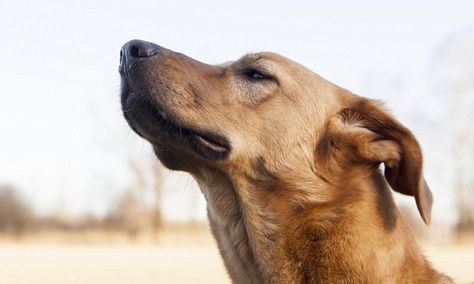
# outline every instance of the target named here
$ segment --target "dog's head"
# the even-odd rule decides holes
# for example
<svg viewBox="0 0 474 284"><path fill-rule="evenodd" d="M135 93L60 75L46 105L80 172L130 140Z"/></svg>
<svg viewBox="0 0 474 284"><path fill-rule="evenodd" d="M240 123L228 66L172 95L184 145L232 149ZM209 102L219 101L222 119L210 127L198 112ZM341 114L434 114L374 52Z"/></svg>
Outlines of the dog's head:
<svg viewBox="0 0 474 284"><path fill-rule="evenodd" d="M305 200L323 200L332 193L310 190L315 185L338 183L352 168L377 168L380 163L385 163L385 177L395 191L414 196L423 219L428 223L431 206L431 195L422 177L422 158L420 149L413 135L375 102L361 98L329 82L302 66L284 57L271 53L249 54L236 61L217 66L204 64L186 56L147 42L135 40L125 44L121 51L122 94L121 98L124 114L132 129L152 144L158 157L167 168L188 171L201 181L211 174L218 172L226 175L232 180L244 179L270 191L292 188L306 188L298 193ZM283 192L277 196L288 196Z"/></svg>

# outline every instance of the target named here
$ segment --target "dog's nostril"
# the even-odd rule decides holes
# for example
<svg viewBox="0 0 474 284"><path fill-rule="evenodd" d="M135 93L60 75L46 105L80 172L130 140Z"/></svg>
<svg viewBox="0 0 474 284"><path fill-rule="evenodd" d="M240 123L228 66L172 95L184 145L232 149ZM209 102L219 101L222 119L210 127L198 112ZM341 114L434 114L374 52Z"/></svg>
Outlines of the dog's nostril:
<svg viewBox="0 0 474 284"><path fill-rule="evenodd" d="M135 57L143 57L141 56L140 55L140 48L137 46L131 46L129 52L130 56Z"/></svg>
<svg viewBox="0 0 474 284"><path fill-rule="evenodd" d="M132 62L141 58L145 58L155 56L159 54L162 48L154 43L138 40L131 40L124 45L121 49L120 54L120 62L119 71L122 72L122 71L127 72L127 66L130 66Z"/></svg>
<svg viewBox="0 0 474 284"><path fill-rule="evenodd" d="M139 40L133 40L124 45L122 49L124 54L122 55L125 57L140 58L144 58L153 56L158 54L161 47L153 43Z"/></svg>

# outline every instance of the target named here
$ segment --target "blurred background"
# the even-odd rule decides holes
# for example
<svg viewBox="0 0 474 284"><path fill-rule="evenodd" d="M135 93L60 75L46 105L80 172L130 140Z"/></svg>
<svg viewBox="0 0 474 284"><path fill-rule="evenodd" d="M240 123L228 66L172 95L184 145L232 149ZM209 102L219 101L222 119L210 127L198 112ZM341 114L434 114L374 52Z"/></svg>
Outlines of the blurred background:
<svg viewBox="0 0 474 284"><path fill-rule="evenodd" d="M187 174L167 171L157 162L148 144L138 138L127 126L120 109L118 64L120 47L127 41L135 38L149 40L207 63L216 64L235 59L248 52L274 51L298 61L324 77L360 95L383 100L398 118L414 132L423 148L425 159L425 176L435 196L432 225L428 228L421 223L413 199L396 195L399 207L415 231L426 254L439 270L449 274L459 283L474 281L474 40L474 3L470 1L281 1L166 1L115 1L109 0L47 1L1 0L0 9L0 283L225 283L229 282L207 225L204 199L194 181Z"/></svg>

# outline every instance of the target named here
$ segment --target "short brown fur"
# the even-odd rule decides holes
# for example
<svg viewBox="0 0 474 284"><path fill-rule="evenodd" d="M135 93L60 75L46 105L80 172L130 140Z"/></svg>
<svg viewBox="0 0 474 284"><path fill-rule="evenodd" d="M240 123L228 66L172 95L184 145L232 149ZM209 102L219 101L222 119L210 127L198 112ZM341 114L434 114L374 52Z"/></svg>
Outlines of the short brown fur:
<svg viewBox="0 0 474 284"><path fill-rule="evenodd" d="M423 220L429 224L432 199L430 191L422 175L422 153L417 141L410 131L388 113L379 102L360 97L331 83L302 66L284 57L271 53L252 54L225 65L211 66L162 48L159 55L147 59L123 76L124 90L141 94L165 115L161 119L173 120L181 129L190 128L188 141L168 133L168 128L145 130L140 112L134 113L135 107L125 100L124 111L128 121L137 132L151 142L160 160L169 168L190 172L198 182L208 204L209 222L230 276L234 283L452 283L449 278L435 271L420 251L393 201L391 189L414 197ZM225 158L213 158L197 152L191 145L213 149L212 141L197 135L197 131L214 133L230 143ZM253 78L249 70L265 74L264 78ZM386 168L383 175L378 168L382 162Z"/></svg>

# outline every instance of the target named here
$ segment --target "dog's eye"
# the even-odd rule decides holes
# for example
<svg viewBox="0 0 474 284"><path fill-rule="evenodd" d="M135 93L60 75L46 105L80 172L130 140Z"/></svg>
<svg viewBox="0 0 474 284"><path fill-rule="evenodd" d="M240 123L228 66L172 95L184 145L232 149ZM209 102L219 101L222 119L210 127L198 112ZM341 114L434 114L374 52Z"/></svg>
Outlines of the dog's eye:
<svg viewBox="0 0 474 284"><path fill-rule="evenodd" d="M249 69L243 72L243 73L248 79L255 80L267 80L272 79L274 78L269 75L267 75L260 71L256 69Z"/></svg>

